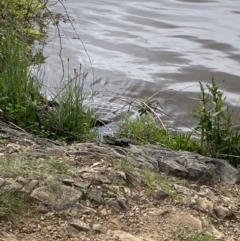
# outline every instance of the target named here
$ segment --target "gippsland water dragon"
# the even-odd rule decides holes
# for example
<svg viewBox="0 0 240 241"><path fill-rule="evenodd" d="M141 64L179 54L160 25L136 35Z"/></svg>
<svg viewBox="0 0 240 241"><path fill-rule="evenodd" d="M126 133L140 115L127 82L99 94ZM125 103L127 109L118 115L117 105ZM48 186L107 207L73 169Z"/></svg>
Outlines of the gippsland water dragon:
<svg viewBox="0 0 240 241"><path fill-rule="evenodd" d="M133 140L126 138L120 138L110 135L104 135L103 138L104 142L108 144L113 145L125 147L128 147L129 145L130 144L135 145L139 145L139 143Z"/></svg>

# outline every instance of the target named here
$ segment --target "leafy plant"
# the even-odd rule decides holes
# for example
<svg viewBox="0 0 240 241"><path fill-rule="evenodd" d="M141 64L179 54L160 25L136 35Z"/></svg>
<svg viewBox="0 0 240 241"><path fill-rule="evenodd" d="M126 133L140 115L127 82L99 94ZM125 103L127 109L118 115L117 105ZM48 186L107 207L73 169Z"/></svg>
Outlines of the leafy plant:
<svg viewBox="0 0 240 241"><path fill-rule="evenodd" d="M46 37L45 33L45 29L47 25L46 17L47 9L47 1L39 0L24 0L18 1L20 0L1 0L0 5L1 12L0 13L0 38L4 38L4 32L10 29L15 33L18 40L20 40L23 33L27 38L27 42L28 44L32 43L37 38L38 40L43 37Z"/></svg>
<svg viewBox="0 0 240 241"><path fill-rule="evenodd" d="M200 144L202 150L206 150L212 157L217 158L227 158L233 165L237 165L239 163L239 159L235 156L239 156L240 152L239 148L240 140L240 125L234 125L233 120L234 116L233 113L228 106L226 106L224 102L227 97L223 97L223 93L216 84L212 77L212 81L211 85L206 85L205 88L200 81L200 88L201 92L199 95L200 106L195 110L192 111L192 115L198 122L196 129L200 131L201 137Z"/></svg>

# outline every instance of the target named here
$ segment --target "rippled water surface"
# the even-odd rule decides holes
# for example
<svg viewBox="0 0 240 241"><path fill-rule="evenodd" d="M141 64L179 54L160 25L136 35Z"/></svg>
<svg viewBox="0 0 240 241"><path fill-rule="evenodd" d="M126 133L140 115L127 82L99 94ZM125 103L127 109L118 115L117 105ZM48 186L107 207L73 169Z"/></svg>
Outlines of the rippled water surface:
<svg viewBox="0 0 240 241"><path fill-rule="evenodd" d="M190 109L197 104L191 99L197 96L199 89L198 84L199 80L205 83L210 82L212 75L217 81L226 80L223 86L229 103L237 108L240 104L240 0L150 0L146 1L138 0L97 0L67 0L64 4L73 23L74 29L69 22L61 24L62 44L62 55L65 65L70 58L71 70L78 67L79 63L83 63L84 71L89 72L86 89L92 81L92 72L90 62L82 44L75 32L74 28L84 43L91 60L94 71L94 90L99 91L95 102L101 102L103 111L110 113L114 108L118 108L112 98L110 104L104 104L102 96L110 95L110 91L132 97L147 97L161 90L166 90L158 95L164 110L179 120L191 124L188 114ZM47 80L48 84L55 85L59 81L61 74L61 62L58 56L59 48L59 40L56 33L56 29L50 28L50 41L45 50L48 57L46 65ZM54 9L60 12L64 12L63 8L57 4Z"/></svg>

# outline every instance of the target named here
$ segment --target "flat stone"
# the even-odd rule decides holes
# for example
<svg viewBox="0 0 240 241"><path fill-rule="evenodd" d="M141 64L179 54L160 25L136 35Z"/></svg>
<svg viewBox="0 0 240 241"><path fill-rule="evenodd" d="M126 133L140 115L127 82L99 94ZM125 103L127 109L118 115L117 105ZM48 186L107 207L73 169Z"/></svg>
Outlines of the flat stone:
<svg viewBox="0 0 240 241"><path fill-rule="evenodd" d="M185 194L183 195L194 196L196 193L196 191L180 185L174 184L174 187L177 192L180 193Z"/></svg>
<svg viewBox="0 0 240 241"><path fill-rule="evenodd" d="M95 190L90 190L89 194L95 202L100 203L101 203L102 199L102 192L103 191L99 190L93 189Z"/></svg>
<svg viewBox="0 0 240 241"><path fill-rule="evenodd" d="M103 183L104 184L111 184L111 181L105 176L95 172L94 173L90 172L92 173L83 173L81 176L86 179L94 181Z"/></svg>
<svg viewBox="0 0 240 241"><path fill-rule="evenodd" d="M194 230L200 232L202 231L202 223L199 219L192 216L192 215L185 213L180 214L182 215L176 214L170 215L171 219L171 223L173 227L174 226L180 228L187 228L191 230Z"/></svg>
<svg viewBox="0 0 240 241"><path fill-rule="evenodd" d="M71 207L81 198L82 194L80 191L64 185L60 185L56 184L56 190L52 190L48 187L46 186L40 187L36 189L33 190L30 196L32 199L36 200L41 203L51 206L53 209L58 210L63 210L67 209Z"/></svg>
<svg viewBox="0 0 240 241"><path fill-rule="evenodd" d="M93 229L95 231L102 233L106 233L107 232L107 228L104 226L100 224L93 224L92 230Z"/></svg>
<svg viewBox="0 0 240 241"><path fill-rule="evenodd" d="M0 241L19 241L19 239L13 234L8 233L4 232L1 232L0 239Z"/></svg>
<svg viewBox="0 0 240 241"><path fill-rule="evenodd" d="M112 240L127 241L156 241L149 238L144 238L140 236L135 236L137 235L133 236L132 234L122 231L118 230L114 231L111 231L110 233L111 237L115 238ZM160 239L161 241L161 238Z"/></svg>
<svg viewBox="0 0 240 241"><path fill-rule="evenodd" d="M16 181L21 184L27 184L28 182L29 181L25 178L20 176L16 178Z"/></svg>
<svg viewBox="0 0 240 241"><path fill-rule="evenodd" d="M0 177L0 189L5 183L5 179Z"/></svg>
<svg viewBox="0 0 240 241"><path fill-rule="evenodd" d="M84 222L78 219L72 219L69 223L69 225L73 227L79 231L87 231L91 230L90 226L88 225Z"/></svg>
<svg viewBox="0 0 240 241"><path fill-rule="evenodd" d="M85 206L80 203L77 204L72 208L71 213L72 215L76 215L80 213L83 214L95 215L98 212L95 209Z"/></svg>
<svg viewBox="0 0 240 241"><path fill-rule="evenodd" d="M12 179L5 179L5 181L4 185L1 189L1 190L6 192L17 191L21 190L23 186L19 183L16 181Z"/></svg>
<svg viewBox="0 0 240 241"><path fill-rule="evenodd" d="M151 193L151 195L154 199L159 201L164 200L170 196L163 190L161 188L160 190L156 190Z"/></svg>
<svg viewBox="0 0 240 241"><path fill-rule="evenodd" d="M33 189L39 184L39 181L37 180L32 180L26 184L21 190L21 192L23 192L27 194L30 194Z"/></svg>

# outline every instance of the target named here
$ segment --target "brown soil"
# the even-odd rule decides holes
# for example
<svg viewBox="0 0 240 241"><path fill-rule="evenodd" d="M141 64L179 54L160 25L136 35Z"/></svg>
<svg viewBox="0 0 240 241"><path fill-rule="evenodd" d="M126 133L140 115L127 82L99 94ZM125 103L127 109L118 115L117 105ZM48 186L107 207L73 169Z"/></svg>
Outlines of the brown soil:
<svg viewBox="0 0 240 241"><path fill-rule="evenodd" d="M82 205L96 211L96 213L87 212L61 211L55 211L50 208L43 205L30 203L31 208L29 213L14 213L14 218L9 220L5 214L0 215L1 222L0 227L0 241L43 241L41 240L50 241L54 240L65 241L112 241L170 241L174 240L203 241L212 240L235 241L240 240L240 192L239 185L232 185L221 183L212 187L200 186L192 182L182 180L174 177L161 174L161 180L150 184L146 182L126 182L124 186L119 185L119 193L124 195L116 197L110 192L107 193L109 199L113 198L123 203L120 209L108 205L104 198L101 202L96 202L90 197L86 197L80 201ZM14 140L5 136L0 145L0 161L9 156L16 158L23 153L29 153L32 159L33 153L42 148L32 141L26 140ZM100 161L99 168L109 168L114 167L111 158L101 156L97 157L97 154L90 153L84 156L81 163L81 168L88 168L93 164ZM56 156L56 149L53 149L55 160L71 160L71 166L76 167L76 157L68 156L66 151L63 155L60 150ZM184 194L177 191L174 185L176 184L196 192L194 195ZM84 222L90 229L80 228L71 224L72 220L79 220ZM97 184L93 186L97 190L103 190L107 184ZM33 158L45 160L46 154L39 155ZM48 158L52 158L50 153L48 149ZM208 236L204 234L210 234L212 239ZM126 175L126 169L122 170ZM219 210L227 211L222 213ZM208 207L212 205L212 209Z"/></svg>

